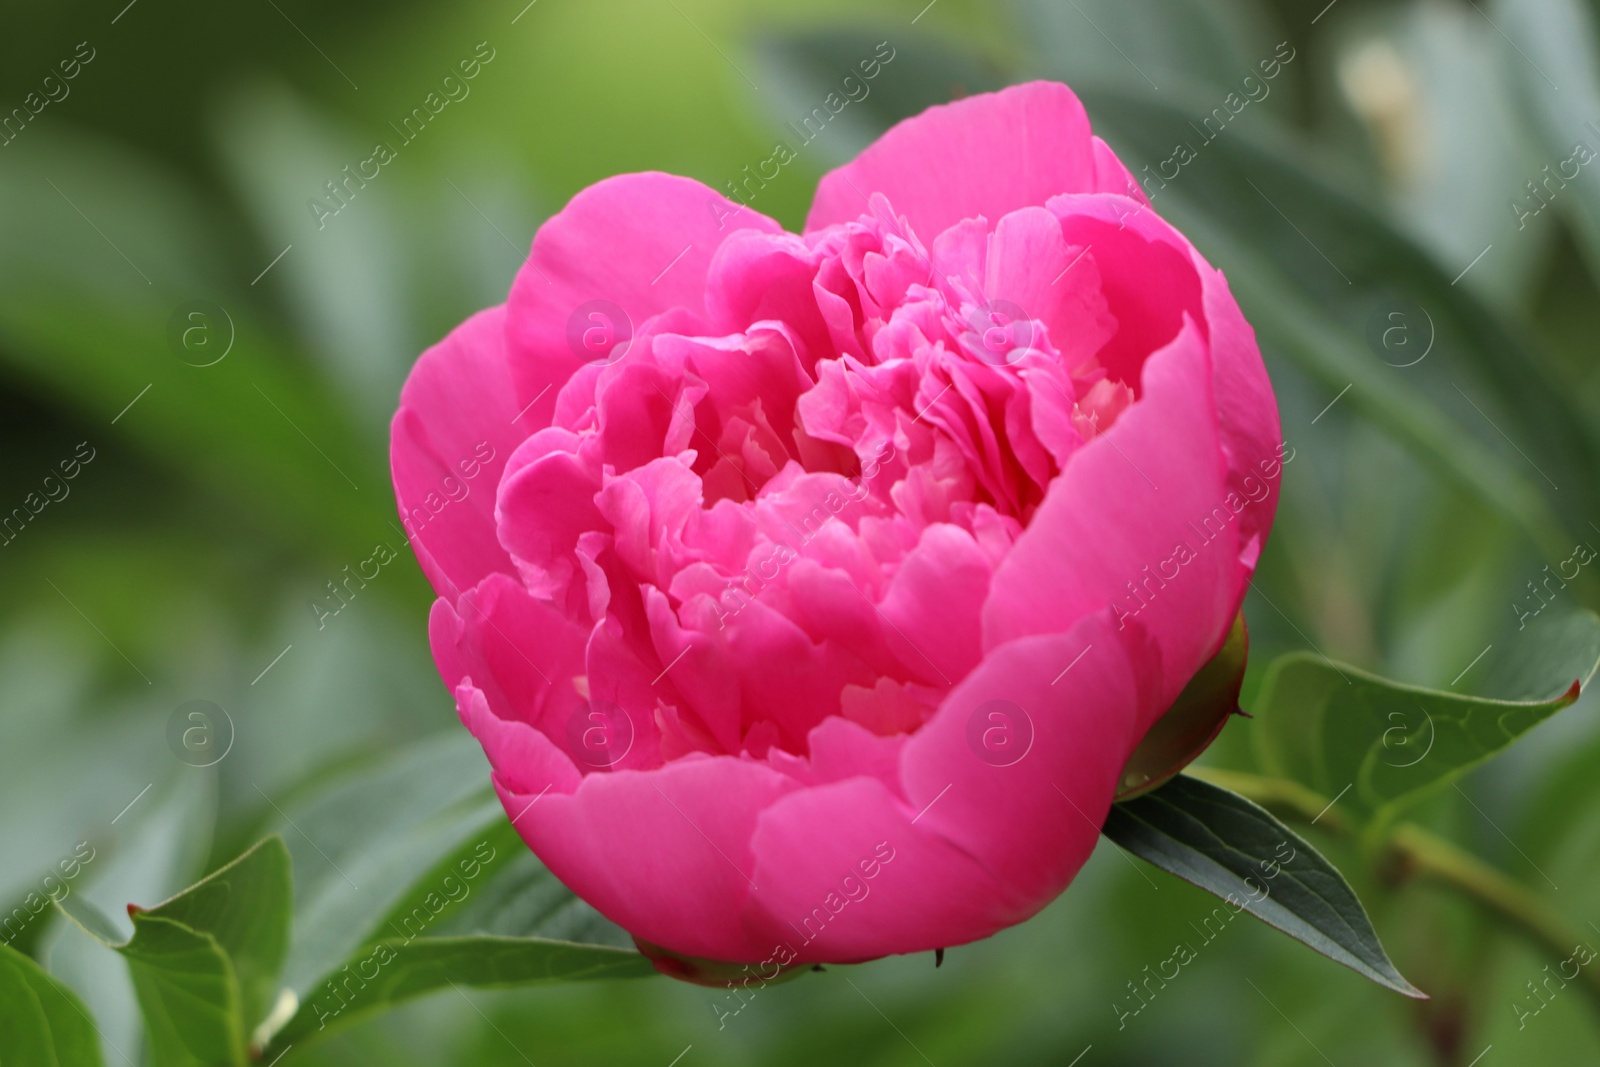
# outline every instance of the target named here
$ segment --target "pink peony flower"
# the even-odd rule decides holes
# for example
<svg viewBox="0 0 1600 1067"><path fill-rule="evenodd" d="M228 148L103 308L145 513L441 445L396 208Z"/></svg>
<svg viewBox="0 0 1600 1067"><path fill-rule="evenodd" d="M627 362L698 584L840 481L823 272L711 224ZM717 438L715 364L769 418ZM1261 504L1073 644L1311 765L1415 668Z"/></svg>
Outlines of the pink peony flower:
<svg viewBox="0 0 1600 1067"><path fill-rule="evenodd" d="M395 491L419 561L439 595L429 624L434 655L464 722L485 748L507 815L550 870L680 976L710 973L688 958L768 965L853 961L974 941L1030 917L1063 890L1090 854L1131 752L1228 636L1273 517L1283 449L1273 395L1253 335L1220 275L1155 212L1065 85L1033 83L935 108L898 126L822 182L802 236L692 180L658 173L617 176L584 190L540 229L506 304L478 313L419 359L392 425Z"/></svg>

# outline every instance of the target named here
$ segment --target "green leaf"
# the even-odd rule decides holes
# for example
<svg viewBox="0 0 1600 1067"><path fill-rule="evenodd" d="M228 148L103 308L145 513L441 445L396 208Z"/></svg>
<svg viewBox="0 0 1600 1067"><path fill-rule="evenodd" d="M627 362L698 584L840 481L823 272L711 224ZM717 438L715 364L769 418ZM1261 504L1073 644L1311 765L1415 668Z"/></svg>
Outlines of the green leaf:
<svg viewBox="0 0 1600 1067"><path fill-rule="evenodd" d="M271 807L294 859L294 925L283 982L303 999L366 945L382 935L388 921L433 869L481 839L486 828L506 818L489 785L489 768L478 743L463 731L451 731L426 739L377 761L365 762L300 798L260 794Z"/></svg>
<svg viewBox="0 0 1600 1067"><path fill-rule="evenodd" d="M171 899L151 909L133 914L136 930L143 921L168 920L213 938L232 965L239 984L245 1022L252 1025L266 1015L275 995L277 978L287 955L292 901L291 858L282 838L272 834L228 864Z"/></svg>
<svg viewBox="0 0 1600 1067"><path fill-rule="evenodd" d="M274 835L167 901L149 909L128 905L135 933L122 941L108 918L79 897L57 903L81 928L126 957L158 1063L181 1065L245 1064L249 1029L265 1015L287 951L291 903L290 857L282 839Z"/></svg>
<svg viewBox="0 0 1600 1067"><path fill-rule="evenodd" d="M655 973L648 961L635 950L533 937L476 935L457 937L422 937L408 942L400 938L379 941L312 995L268 1049L270 1053L334 1025L345 1025L374 1012L391 1009L397 1002L448 987L477 986L518 986L553 982L650 976Z"/></svg>
<svg viewBox="0 0 1600 1067"><path fill-rule="evenodd" d="M1411 997L1426 997L1401 975L1389 959L1356 895L1338 871L1305 841L1263 809L1239 795L1193 777L1179 776L1154 792L1113 806L1102 831L1110 840L1148 862L1218 896L1325 955L1380 984Z"/></svg>
<svg viewBox="0 0 1600 1067"><path fill-rule="evenodd" d="M144 1045L144 1026L131 972L108 945L128 939L133 929L123 910L129 901L152 902L174 894L205 871L216 806L216 771L198 770L172 760L162 744L161 721L136 706L120 707L116 716L153 734L156 752L133 736L124 756L146 774L153 770L159 755L170 770L139 781L122 796L111 798L98 820L81 823L87 846L74 849L78 873L53 894L80 914L86 906L119 916L119 925L104 921L101 940L83 936L82 924L62 920L60 908L51 909L34 958L47 961L51 973L74 990L87 1007L107 1050L122 1050L134 1057ZM123 1056L106 1051L107 1058L124 1063ZM83 727L96 725L92 718Z"/></svg>
<svg viewBox="0 0 1600 1067"><path fill-rule="evenodd" d="M1260 756L1267 770L1296 780L1367 815L1391 815L1397 807L1455 779L1503 749L1528 730L1574 702L1600 664L1600 619L1586 610L1562 617L1536 618L1493 667L1478 669L1497 679L1492 688L1506 697L1473 696L1395 682L1312 653L1300 652L1284 655L1269 668L1255 711L1259 724Z"/></svg>
<svg viewBox="0 0 1600 1067"><path fill-rule="evenodd" d="M303 847L297 851L297 921L287 980L300 999L297 1013L275 1037L266 1054L407 999L450 986L499 986L654 974L624 934L556 880L523 843L487 786L487 766L473 738L454 733L428 740L374 767L364 768L284 812Z"/></svg>
<svg viewBox="0 0 1600 1067"><path fill-rule="evenodd" d="M44 971L36 962L4 944L0 944L0 1065L26 1067L102 1067L100 1041L87 1011L75 994Z"/></svg>
<svg viewBox="0 0 1600 1067"><path fill-rule="evenodd" d="M134 937L124 945L114 946L127 960L156 1062L183 1067L212 1067L223 1064L240 1067L247 1063L246 1028L243 1021L239 985L226 956L214 938L169 920L136 917Z"/></svg>
<svg viewBox="0 0 1600 1067"><path fill-rule="evenodd" d="M417 879L369 939L306 994L299 1011L276 1038L276 1048L446 986L505 986L652 975L655 970L631 945L626 934L598 914L552 876L522 842L503 815Z"/></svg>

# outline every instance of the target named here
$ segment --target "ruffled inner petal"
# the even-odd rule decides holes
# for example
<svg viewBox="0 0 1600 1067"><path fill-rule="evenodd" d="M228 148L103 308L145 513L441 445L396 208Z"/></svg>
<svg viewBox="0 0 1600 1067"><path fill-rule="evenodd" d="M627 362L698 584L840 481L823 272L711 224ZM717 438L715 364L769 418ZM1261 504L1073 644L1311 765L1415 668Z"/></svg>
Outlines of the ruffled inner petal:
<svg viewBox="0 0 1600 1067"><path fill-rule="evenodd" d="M1205 496L1226 474L1213 418L1197 400L1192 430L1135 429L1137 440L1116 444L1127 414L1141 408L1149 354L1175 342L1185 314L1193 347L1204 361L1203 286L1184 244L1134 200L1112 194L1063 196L988 219L970 216L938 234L930 251L886 197L875 193L862 215L800 238L750 229L731 234L706 264L707 296L695 308L663 308L644 324L621 361L582 370L563 387L549 427L534 435L508 463L499 510L501 539L527 589L594 629L593 647L628 683L585 699L614 703L665 761L696 753L806 759L817 726L839 716L881 736L916 733L939 700L982 662L985 648L1010 636L1062 627L1121 593L1119 585L1067 597L1025 624L1009 600L1041 595L1026 576L1052 568L1015 550L1046 536L1031 529L1091 445L1142 453L1163 437L1207 473L1183 488ZM1127 485L1097 488L1066 506L1080 540L1105 521L1103 503L1128 493ZM1188 643L1166 650L1175 672L1194 666ZM1232 597L1234 574L1217 575Z"/></svg>

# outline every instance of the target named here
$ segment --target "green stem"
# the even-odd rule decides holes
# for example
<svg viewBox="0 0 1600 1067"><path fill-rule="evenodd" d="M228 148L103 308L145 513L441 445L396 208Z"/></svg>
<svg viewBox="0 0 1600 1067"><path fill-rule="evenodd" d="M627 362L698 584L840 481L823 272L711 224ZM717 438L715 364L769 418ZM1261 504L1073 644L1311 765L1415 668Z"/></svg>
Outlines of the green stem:
<svg viewBox="0 0 1600 1067"><path fill-rule="evenodd" d="M1567 961L1586 936L1540 896L1472 854L1412 823L1399 823L1391 829L1384 846L1388 856L1402 870L1463 894L1504 924L1518 932L1559 961ZM1210 768L1191 768L1190 772L1252 800L1279 816L1308 823L1315 819L1318 825L1339 836L1349 836L1354 828L1320 794L1289 780ZM1577 979L1600 1012L1600 967L1580 967Z"/></svg>

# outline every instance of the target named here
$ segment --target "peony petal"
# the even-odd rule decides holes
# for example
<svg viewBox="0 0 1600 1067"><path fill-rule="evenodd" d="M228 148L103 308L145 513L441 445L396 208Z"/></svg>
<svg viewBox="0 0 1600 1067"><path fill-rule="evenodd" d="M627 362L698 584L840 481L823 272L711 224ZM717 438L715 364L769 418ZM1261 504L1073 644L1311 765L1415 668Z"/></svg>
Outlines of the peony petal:
<svg viewBox="0 0 1600 1067"><path fill-rule="evenodd" d="M1255 338L1220 271L1214 270L1183 236L1153 212L1141 210L1119 197L1058 197L1048 207L1061 217L1069 238L1095 243L1113 312L1137 326L1119 333L1100 355L1101 362L1116 376L1136 387L1144 353L1155 350L1176 332L1181 314L1191 314L1206 330L1212 359L1214 391L1224 450L1229 465L1228 488L1250 503L1240 521L1240 546L1251 568L1275 514L1282 457L1285 453L1274 395Z"/></svg>
<svg viewBox="0 0 1600 1067"><path fill-rule="evenodd" d="M782 227L767 217L732 202L700 182L653 171L608 178L580 192L536 233L529 258L515 280L507 303L506 344L519 403L532 406L525 418L535 428L550 424L556 393L586 360L587 350L569 342L569 326L577 315L579 336L587 319L584 306L602 300L621 310L633 332L638 332L650 317L681 307L702 321L706 315L704 292L708 267L723 240L743 228L778 234ZM622 329L611 308L589 309L603 316L612 330Z"/></svg>
<svg viewBox="0 0 1600 1067"><path fill-rule="evenodd" d="M982 864L946 839L914 822L917 813L876 778L859 777L791 793L762 813L752 842L755 884L742 918L748 939L760 954L746 959L765 960L777 953L793 953L798 962L857 962L889 954L922 951L978 940L1023 918L1028 912Z"/></svg>
<svg viewBox="0 0 1600 1067"><path fill-rule="evenodd" d="M982 216L994 220L1023 207L1043 205L1053 195L1072 192L1128 192L1131 179L1096 147L1084 109L1073 92L1061 83L1039 81L934 107L896 125L851 162L827 174L820 183L806 225L809 231L869 214L868 197L882 192L917 234L929 241L960 220Z"/></svg>
<svg viewBox="0 0 1600 1067"><path fill-rule="evenodd" d="M1090 249L1108 312L1117 324L1117 331L1098 353L1098 361L1112 376L1138 391L1143 361L1175 338L1187 315L1195 323L1203 339L1209 336L1193 248L1167 222L1123 196L1071 196L1054 197L1047 206L1061 219L1066 243Z"/></svg>
<svg viewBox="0 0 1600 1067"><path fill-rule="evenodd" d="M529 807L535 796L515 792L497 782L508 815L526 809L516 828L553 873L600 912L638 937L684 954L730 961L761 960L770 946L751 942L735 919L758 883L750 841L762 811L801 785L758 762L729 756L708 757L691 755L650 772L628 771L587 776L572 795L549 794Z"/></svg>
<svg viewBox="0 0 1600 1067"><path fill-rule="evenodd" d="M760 320L784 322L801 340L807 366L833 354L829 328L815 290L820 257L798 236L742 229L723 242L710 266L705 299L713 331L718 334L744 330Z"/></svg>
<svg viewBox="0 0 1600 1067"><path fill-rule="evenodd" d="M1197 329L1188 322L1174 342L1144 362L1144 398L1121 415L1112 428L1078 450L995 575L984 613L984 639L988 651L1025 635L1065 632L1083 617L1113 606L1120 622L1137 617L1162 653L1158 706L1143 709L1147 718L1164 711L1195 671L1215 652L1232 621L1247 575L1238 564L1239 526L1226 483L1228 470L1217 430L1209 353Z"/></svg>
<svg viewBox="0 0 1600 1067"><path fill-rule="evenodd" d="M1224 277L1202 262L1199 267L1203 284L1206 313L1210 324L1214 385L1224 449L1230 461L1229 488L1252 503L1241 517L1241 550L1258 554L1275 516L1283 458L1294 454L1284 447L1275 397L1253 331L1228 290ZM1253 569L1254 555L1247 561Z"/></svg>
<svg viewBox="0 0 1600 1067"><path fill-rule="evenodd" d="M947 697L936 717L903 744L901 766L904 798L884 782L867 754L857 777L785 797L762 814L754 839L757 886L744 919L753 939L795 951L799 962L863 960L885 954L921 951L975 940L1031 916L1065 887L1092 852L1134 739L1138 709L1148 698L1137 681L1157 653L1134 627L1119 633L1109 612L1100 612L1068 633L1026 638L992 652L979 669ZM1013 709L1026 709L1030 741L1014 760L1002 748L985 759L973 745L972 718L988 730L992 705L1014 715L1004 728L1023 726ZM831 728L828 745L844 742L843 730Z"/></svg>
<svg viewBox="0 0 1600 1067"><path fill-rule="evenodd" d="M984 865L1018 901L1041 907L1065 887L1092 852L1122 770L1140 734L1140 708L1151 696L1140 684L1159 673L1159 652L1136 625L1119 630L1110 610L1088 615L1069 632L1022 638L990 651L980 666L946 697L938 713L906 743L901 773L909 803L922 812L918 827L941 836Z"/></svg>
<svg viewBox="0 0 1600 1067"><path fill-rule="evenodd" d="M587 631L568 621L545 602L533 599L513 578L497 573L461 597L455 607L442 599L436 602L430 617L430 644L444 682L451 691L467 678L484 693L495 714L502 719L530 724L556 736L574 710L585 702L573 680L583 675Z"/></svg>
<svg viewBox="0 0 1600 1067"><path fill-rule="evenodd" d="M506 462L531 427L516 422L502 339L506 314L504 306L479 312L422 355L408 377L391 428L391 470L402 523L426 576L440 595L456 596L494 571L511 571L510 561L494 535L495 490Z"/></svg>
<svg viewBox="0 0 1600 1067"><path fill-rule="evenodd" d="M564 604L574 579L584 574L575 552L580 535L602 527L603 519L595 503L598 481L576 453L549 445L560 445L565 431L552 427L531 438L512 460L501 487L497 518L502 544L516 560L530 593Z"/></svg>
<svg viewBox="0 0 1600 1067"><path fill-rule="evenodd" d="M561 750L541 731L523 722L503 720L493 712L484 693L469 682L464 682L455 689L458 713L463 723L483 747L495 776L506 788L520 793L541 794L548 790L564 793L574 792L583 778L571 757Z"/></svg>
<svg viewBox="0 0 1600 1067"><path fill-rule="evenodd" d="M1005 301L1018 305L1028 318L1044 323L1050 341L1069 373L1091 360L1117 331L1117 320L1109 313L1094 252L1091 248L1069 245L1063 237L1061 221L1041 207L1018 210L1000 219L993 233L985 296L991 301Z"/></svg>
<svg viewBox="0 0 1600 1067"><path fill-rule="evenodd" d="M982 658L980 613L989 591L990 565L972 536L957 526L938 522L925 528L917 547L901 562L878 609L887 628L884 638L910 673L925 684L947 687L968 674Z"/></svg>

